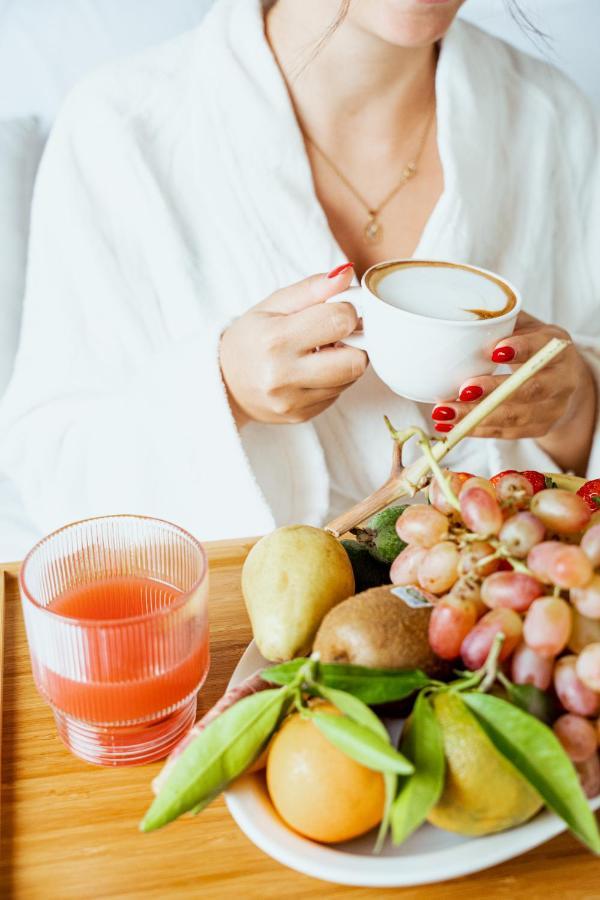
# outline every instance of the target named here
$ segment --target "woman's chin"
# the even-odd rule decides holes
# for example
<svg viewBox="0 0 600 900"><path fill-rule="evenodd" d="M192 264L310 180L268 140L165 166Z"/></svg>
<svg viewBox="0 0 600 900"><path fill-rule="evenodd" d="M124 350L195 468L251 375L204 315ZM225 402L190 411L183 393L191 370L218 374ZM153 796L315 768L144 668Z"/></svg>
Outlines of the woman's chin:
<svg viewBox="0 0 600 900"><path fill-rule="evenodd" d="M464 0L370 0L355 8L362 20L361 25L387 42L397 46L418 48L431 45L442 38L449 28Z"/></svg>

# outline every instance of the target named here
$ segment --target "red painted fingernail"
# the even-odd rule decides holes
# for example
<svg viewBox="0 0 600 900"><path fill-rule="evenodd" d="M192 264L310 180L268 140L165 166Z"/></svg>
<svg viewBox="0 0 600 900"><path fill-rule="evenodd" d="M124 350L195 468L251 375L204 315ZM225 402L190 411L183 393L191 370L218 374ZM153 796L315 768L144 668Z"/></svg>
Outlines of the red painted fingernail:
<svg viewBox="0 0 600 900"><path fill-rule="evenodd" d="M452 430L454 426L448 423L435 423L435 431L440 432L446 433Z"/></svg>
<svg viewBox="0 0 600 900"><path fill-rule="evenodd" d="M483 388L477 385L471 385L466 387L460 392L459 397L459 401L469 402L474 401L480 398L483 394Z"/></svg>
<svg viewBox="0 0 600 900"><path fill-rule="evenodd" d="M504 347L499 347L494 350L491 356L492 362L503 363L507 363L514 359L515 355L515 350L509 346L502 346Z"/></svg>
<svg viewBox="0 0 600 900"><path fill-rule="evenodd" d="M337 277L344 272L354 267L354 262L347 262L333 269L327 276L330 279Z"/></svg>
<svg viewBox="0 0 600 900"><path fill-rule="evenodd" d="M454 419L456 415L456 411L450 407L442 406L436 406L433 410L431 414L433 420L443 422Z"/></svg>

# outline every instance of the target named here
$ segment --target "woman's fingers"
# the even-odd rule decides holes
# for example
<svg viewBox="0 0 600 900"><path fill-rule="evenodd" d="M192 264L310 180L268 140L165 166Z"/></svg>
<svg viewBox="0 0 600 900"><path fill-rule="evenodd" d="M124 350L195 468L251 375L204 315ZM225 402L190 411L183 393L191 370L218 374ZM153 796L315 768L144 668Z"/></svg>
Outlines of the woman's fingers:
<svg viewBox="0 0 600 900"><path fill-rule="evenodd" d="M290 315L317 304L321 304L338 293L346 289L351 283L354 272L353 263L346 263L329 273L314 275L288 286L275 292L253 308L257 311L282 315Z"/></svg>
<svg viewBox="0 0 600 900"><path fill-rule="evenodd" d="M288 341L290 348L297 352L303 353L338 341L342 341L354 332L358 326L358 317L355 309L349 302L332 302L310 307L278 321L280 325L282 338Z"/></svg>
<svg viewBox="0 0 600 900"><path fill-rule="evenodd" d="M499 342L492 352L491 357L493 361L499 364L521 365L539 350L553 337L563 337L567 334L557 326L545 326L541 328L539 321L526 314L521 314L517 324L517 328L513 334ZM558 365L558 357L553 363Z"/></svg>
<svg viewBox="0 0 600 900"><path fill-rule="evenodd" d="M562 391L571 389L569 377L557 378L557 373L548 366L542 370L518 389L507 402L514 403L536 403L550 396L559 395ZM479 376L468 381L461 386L459 393L459 403L450 403L445 405L455 406L461 403L467 405L467 410L475 403L487 396L510 376Z"/></svg>
<svg viewBox="0 0 600 900"><path fill-rule="evenodd" d="M339 347L325 347L320 352L307 354L300 360L296 370L294 381L297 385L311 389L319 389L336 388L352 384L365 373L368 363L368 357L364 351L348 346Z"/></svg>

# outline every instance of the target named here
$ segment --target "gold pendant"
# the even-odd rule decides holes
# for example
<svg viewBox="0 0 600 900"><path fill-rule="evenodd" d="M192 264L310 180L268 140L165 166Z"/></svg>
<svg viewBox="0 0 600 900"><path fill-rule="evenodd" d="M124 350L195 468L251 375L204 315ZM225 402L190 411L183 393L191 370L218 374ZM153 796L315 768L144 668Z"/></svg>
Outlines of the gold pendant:
<svg viewBox="0 0 600 900"><path fill-rule="evenodd" d="M380 243L383 238L383 228L378 219L375 213L371 213L370 217L364 229L364 237L367 243L374 244Z"/></svg>

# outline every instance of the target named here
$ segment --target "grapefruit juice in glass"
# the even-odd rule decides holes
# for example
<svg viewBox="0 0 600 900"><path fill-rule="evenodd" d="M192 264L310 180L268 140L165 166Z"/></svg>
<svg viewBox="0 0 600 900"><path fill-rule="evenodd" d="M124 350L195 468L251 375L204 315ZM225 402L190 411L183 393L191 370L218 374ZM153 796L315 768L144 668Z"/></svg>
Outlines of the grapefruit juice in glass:
<svg viewBox="0 0 600 900"><path fill-rule="evenodd" d="M200 544L182 529L161 520L131 516L111 516L71 524L42 540L28 555L21 569L20 588L34 678L39 691L52 707L61 738L74 754L90 762L103 765L128 765L148 762L165 757L195 721L197 693L208 672L208 572L205 554Z"/></svg>

